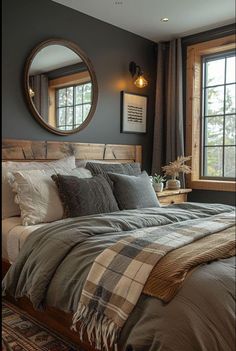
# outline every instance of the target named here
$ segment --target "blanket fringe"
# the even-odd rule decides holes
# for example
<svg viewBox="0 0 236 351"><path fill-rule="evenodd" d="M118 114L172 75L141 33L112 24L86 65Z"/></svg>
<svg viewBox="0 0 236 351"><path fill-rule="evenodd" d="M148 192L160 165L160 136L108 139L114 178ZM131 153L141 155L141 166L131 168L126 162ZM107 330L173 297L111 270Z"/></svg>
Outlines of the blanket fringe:
<svg viewBox="0 0 236 351"><path fill-rule="evenodd" d="M88 340L91 345L95 344L97 349L101 350L105 348L106 351L113 350L117 350L117 342L120 329L115 323L106 316L89 308L89 307L81 303L80 302L77 311L73 316L71 330L77 331L76 322L80 322L79 330L80 336L81 341L83 341L83 336L85 331L87 334Z"/></svg>

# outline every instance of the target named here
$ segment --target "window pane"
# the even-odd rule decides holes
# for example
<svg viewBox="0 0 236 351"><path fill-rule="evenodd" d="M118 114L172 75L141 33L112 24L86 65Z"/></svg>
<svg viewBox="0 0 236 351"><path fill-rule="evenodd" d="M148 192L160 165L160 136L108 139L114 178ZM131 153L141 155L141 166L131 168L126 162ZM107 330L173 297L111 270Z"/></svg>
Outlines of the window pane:
<svg viewBox="0 0 236 351"><path fill-rule="evenodd" d="M236 63L235 61L235 57L229 57L231 58L227 58L226 75L226 83L231 83L236 81L235 68Z"/></svg>
<svg viewBox="0 0 236 351"><path fill-rule="evenodd" d="M80 104L82 103L83 91L83 86L77 86L76 89L76 104Z"/></svg>
<svg viewBox="0 0 236 351"><path fill-rule="evenodd" d="M234 113L236 112L235 101L235 84L231 84L233 85L226 86L226 98L225 96L226 102L225 100L226 108L226 113Z"/></svg>
<svg viewBox="0 0 236 351"><path fill-rule="evenodd" d="M225 119L225 144L228 145L235 145L236 143L236 125L235 120L236 122L236 116L234 115L230 116L226 116Z"/></svg>
<svg viewBox="0 0 236 351"><path fill-rule="evenodd" d="M236 148L234 147L225 147L225 151L224 158L225 156L224 165L224 176L226 177L235 178L236 168L235 170L236 164L235 166L235 161L236 153L235 155Z"/></svg>
<svg viewBox="0 0 236 351"><path fill-rule="evenodd" d="M59 108L58 111L58 124L60 125L64 125L66 123L65 120L65 110L67 109L63 108Z"/></svg>
<svg viewBox="0 0 236 351"><path fill-rule="evenodd" d="M84 103L89 102L91 102L91 83L87 83L89 84L85 84L84 87L84 93L83 97L84 99Z"/></svg>
<svg viewBox="0 0 236 351"><path fill-rule="evenodd" d="M69 106L73 105L73 87L68 87L67 90L67 106Z"/></svg>
<svg viewBox="0 0 236 351"><path fill-rule="evenodd" d="M205 111L206 115L212 115L223 114L224 112L224 87L213 87L215 88L210 88L206 89L206 102Z"/></svg>
<svg viewBox="0 0 236 351"><path fill-rule="evenodd" d="M85 104L83 105L84 111L83 118L85 119L88 115L90 111L91 105L89 104Z"/></svg>
<svg viewBox="0 0 236 351"><path fill-rule="evenodd" d="M202 84L203 100L203 122L204 129L203 152L203 175L209 177L222 177L233 178L235 175L235 164L236 122L235 89L236 85L235 66L235 56L232 51L224 54L219 58L212 56L212 58L207 57L203 63L203 70L205 64L205 76Z"/></svg>
<svg viewBox="0 0 236 351"><path fill-rule="evenodd" d="M82 125L83 119L83 111L82 106L76 106L76 112L75 123L80 125L81 123Z"/></svg>
<svg viewBox="0 0 236 351"><path fill-rule="evenodd" d="M219 177L223 175L222 168L222 147L206 147L205 150L205 165L204 174L205 176L214 177Z"/></svg>
<svg viewBox="0 0 236 351"><path fill-rule="evenodd" d="M73 107L67 107L67 113L66 124L71 125L73 125Z"/></svg>
<svg viewBox="0 0 236 351"><path fill-rule="evenodd" d="M219 59L212 61L208 61L206 64L206 86L211 86L215 85L224 84L224 79L225 63L225 59Z"/></svg>
<svg viewBox="0 0 236 351"><path fill-rule="evenodd" d="M66 100L67 95L66 93L66 89L59 89L58 92L58 97L59 97L58 101L58 105L61 106L65 106L66 104L66 102L67 98Z"/></svg>
<svg viewBox="0 0 236 351"><path fill-rule="evenodd" d="M210 118L206 118L205 127L205 141L206 145L222 145L223 143L223 117L208 117Z"/></svg>

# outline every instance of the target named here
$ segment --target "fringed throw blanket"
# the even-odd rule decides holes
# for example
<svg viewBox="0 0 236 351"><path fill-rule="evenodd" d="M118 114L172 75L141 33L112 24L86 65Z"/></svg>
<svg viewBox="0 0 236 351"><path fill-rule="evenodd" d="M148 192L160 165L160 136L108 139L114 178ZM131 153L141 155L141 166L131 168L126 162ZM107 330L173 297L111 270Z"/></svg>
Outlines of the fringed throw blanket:
<svg viewBox="0 0 236 351"><path fill-rule="evenodd" d="M154 227L133 231L129 235L103 251L95 260L86 280L81 296L77 311L74 315L72 329L76 330L76 325L79 320L80 336L82 340L84 332L86 332L89 342L95 345L98 350L103 350L116 349L118 337L121 330L137 302L149 276L156 264L169 252L173 250L184 246L211 234L219 232L234 225L234 214L230 213L225 213L205 219L190 220L162 227Z"/></svg>

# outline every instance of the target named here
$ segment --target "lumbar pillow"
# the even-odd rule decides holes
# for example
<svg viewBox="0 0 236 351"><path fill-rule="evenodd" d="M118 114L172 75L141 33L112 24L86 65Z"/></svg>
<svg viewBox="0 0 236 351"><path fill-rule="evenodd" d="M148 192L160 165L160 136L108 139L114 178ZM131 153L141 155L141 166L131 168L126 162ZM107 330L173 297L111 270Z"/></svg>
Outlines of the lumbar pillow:
<svg viewBox="0 0 236 351"><path fill-rule="evenodd" d="M105 213L114 212L119 210L116 200L113 194L110 186L104 177L100 175L94 177L89 179L80 179L77 177L71 176L67 176L58 174L56 175L52 175L52 179L54 180L57 185L61 199L64 209L64 217L72 217L83 216L101 213Z"/></svg>
<svg viewBox="0 0 236 351"><path fill-rule="evenodd" d="M130 163L113 163L115 164L109 163L88 162L87 163L85 167L90 170L93 175L97 175L99 174L103 175L110 185L112 186L112 182L107 173L113 173L131 175L137 175L141 174L141 170L140 163L134 163L136 162Z"/></svg>
<svg viewBox="0 0 236 351"><path fill-rule="evenodd" d="M63 218L63 207L59 196L57 187L51 178L51 176L55 171L67 174L71 174L77 177L87 178L92 177L91 173L85 169L76 168L73 170L69 171L57 169L58 170L30 170L14 172L13 174L14 178L12 185L12 190L16 193L15 200L19 206L21 211L22 225L31 225L41 223L52 222Z"/></svg>
<svg viewBox="0 0 236 351"><path fill-rule="evenodd" d="M160 207L160 205L155 192L151 183L149 177L145 171L139 175L135 176L130 176L121 174L109 173L108 174L113 183L113 192L115 196L119 206L120 210L131 209L145 208L152 207Z"/></svg>
<svg viewBox="0 0 236 351"><path fill-rule="evenodd" d="M15 216L20 216L20 209L18 205L14 201L15 194L13 193L10 184L9 186L9 181L12 183L14 180L13 172L25 170L49 170L58 169L68 171L73 169L76 167L75 162L75 156L70 156L59 160L46 162L20 162L10 161L2 162L2 219L7 218Z"/></svg>

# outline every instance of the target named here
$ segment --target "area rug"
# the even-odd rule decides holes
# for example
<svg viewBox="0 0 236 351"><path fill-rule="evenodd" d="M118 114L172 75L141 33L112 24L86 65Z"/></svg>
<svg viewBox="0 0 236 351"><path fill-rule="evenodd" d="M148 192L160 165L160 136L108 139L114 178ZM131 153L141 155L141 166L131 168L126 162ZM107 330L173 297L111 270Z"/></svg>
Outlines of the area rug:
<svg viewBox="0 0 236 351"><path fill-rule="evenodd" d="M26 313L8 302L4 300L2 303L2 335L3 339L10 349L12 351L85 351L62 338L57 334L48 329L40 323L31 317Z"/></svg>

